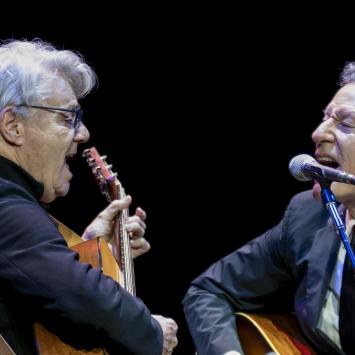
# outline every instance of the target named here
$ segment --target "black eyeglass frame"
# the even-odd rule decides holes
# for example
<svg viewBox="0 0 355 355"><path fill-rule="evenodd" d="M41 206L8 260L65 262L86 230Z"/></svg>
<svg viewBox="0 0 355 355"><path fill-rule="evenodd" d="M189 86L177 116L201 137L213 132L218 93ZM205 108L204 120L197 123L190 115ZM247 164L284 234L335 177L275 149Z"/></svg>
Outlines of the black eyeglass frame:
<svg viewBox="0 0 355 355"><path fill-rule="evenodd" d="M29 105L17 105L14 107L25 107L41 109L48 110L55 110L59 111L70 112L75 114L75 116L73 124L74 131L76 134L80 125L80 122L82 122L83 112L84 111L80 108L74 109L69 109L50 107L45 106Z"/></svg>

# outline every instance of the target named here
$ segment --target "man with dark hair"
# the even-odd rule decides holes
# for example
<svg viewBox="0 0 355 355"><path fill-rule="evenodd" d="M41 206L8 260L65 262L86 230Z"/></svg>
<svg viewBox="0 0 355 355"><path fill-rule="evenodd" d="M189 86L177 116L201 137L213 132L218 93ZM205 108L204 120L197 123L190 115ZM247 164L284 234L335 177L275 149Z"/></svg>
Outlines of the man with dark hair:
<svg viewBox="0 0 355 355"><path fill-rule="evenodd" d="M344 247L336 233L328 213L318 198L320 189L317 183L312 191L306 191L295 196L291 201L281 222L276 226L229 255L218 261L192 282L183 302L188 325L199 354L208 355L230 355L243 353L238 336L235 315L236 311L262 312L282 310L295 311L301 329L318 352L355 354L355 342L352 337L355 326L355 295L352 294L355 284L352 267ZM355 174L355 63L348 63L341 74L341 87L326 107L323 120L313 133L312 137L316 147L315 156L320 164ZM331 189L340 205L339 209L344 219L347 233L351 240L355 218L355 186L333 182Z"/></svg>

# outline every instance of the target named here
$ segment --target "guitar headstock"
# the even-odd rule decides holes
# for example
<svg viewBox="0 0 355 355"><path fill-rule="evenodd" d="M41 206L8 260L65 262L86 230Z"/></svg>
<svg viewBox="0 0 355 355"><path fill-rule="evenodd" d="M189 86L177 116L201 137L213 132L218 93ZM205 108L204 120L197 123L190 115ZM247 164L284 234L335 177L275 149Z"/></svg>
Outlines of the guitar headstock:
<svg viewBox="0 0 355 355"><path fill-rule="evenodd" d="M108 202L110 202L115 199L119 199L120 197L119 189L121 186L119 181L117 178L117 173L115 173L111 170L112 166L106 163L107 156L101 156L98 152L94 146L83 151L82 155L86 160L90 168L91 168L96 181L98 184L102 193L106 198Z"/></svg>

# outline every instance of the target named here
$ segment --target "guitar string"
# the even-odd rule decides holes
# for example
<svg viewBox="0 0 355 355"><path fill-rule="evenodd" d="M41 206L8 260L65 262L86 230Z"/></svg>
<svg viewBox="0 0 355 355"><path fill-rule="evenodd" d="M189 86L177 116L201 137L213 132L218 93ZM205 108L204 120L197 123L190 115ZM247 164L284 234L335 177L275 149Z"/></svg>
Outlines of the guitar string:
<svg viewBox="0 0 355 355"><path fill-rule="evenodd" d="M124 223L127 219L128 215L128 209L124 209L121 214L120 222L121 228L121 237L123 249L123 262L125 271L124 275L126 279L126 288L131 294L135 295L134 273L133 260L131 250L129 233L127 231L124 227ZM124 190L121 184L119 184L119 194L120 198L124 198L126 195Z"/></svg>

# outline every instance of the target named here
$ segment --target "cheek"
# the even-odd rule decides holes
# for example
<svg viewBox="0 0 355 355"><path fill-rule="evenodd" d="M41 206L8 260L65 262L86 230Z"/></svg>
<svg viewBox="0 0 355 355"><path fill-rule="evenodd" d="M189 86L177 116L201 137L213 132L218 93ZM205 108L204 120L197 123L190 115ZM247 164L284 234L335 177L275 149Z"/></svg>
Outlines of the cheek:
<svg viewBox="0 0 355 355"><path fill-rule="evenodd" d="M332 183L331 188L332 191L336 197L337 201L340 203L348 204L350 201L354 199L355 195L355 187L351 185L339 183Z"/></svg>
<svg viewBox="0 0 355 355"><path fill-rule="evenodd" d="M345 169L355 169L355 139L345 143L344 145L340 145L339 149L343 160L343 164Z"/></svg>
<svg viewBox="0 0 355 355"><path fill-rule="evenodd" d="M355 175L355 164L353 163L351 163L347 165L344 170L348 173L353 174L351 175Z"/></svg>

